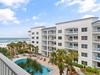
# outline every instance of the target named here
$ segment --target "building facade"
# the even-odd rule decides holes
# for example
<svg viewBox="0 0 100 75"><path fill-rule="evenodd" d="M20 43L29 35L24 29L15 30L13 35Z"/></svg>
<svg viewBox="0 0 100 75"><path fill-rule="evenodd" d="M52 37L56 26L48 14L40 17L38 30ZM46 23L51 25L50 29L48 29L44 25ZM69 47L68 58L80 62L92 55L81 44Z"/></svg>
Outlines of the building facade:
<svg viewBox="0 0 100 75"><path fill-rule="evenodd" d="M100 20L99 22L98 17L91 17L89 18L81 19L70 21L58 23L57 22L55 27L44 28L46 27L42 26L33 28L29 31L32 31L30 32L31 42L34 46L35 45L39 46L39 53L40 53L46 56L50 56L50 54L52 51L56 51L58 49L65 49L66 51L70 49L73 50L77 51L79 55L78 62L80 64L85 64L92 67L98 67L99 69L100 65ZM38 36L40 38L38 39L33 39L37 37ZM36 33L38 32L40 35L37 35ZM38 40L38 44L36 43ZM31 34L34 33L35 33L35 34ZM33 37L34 35L34 38Z"/></svg>

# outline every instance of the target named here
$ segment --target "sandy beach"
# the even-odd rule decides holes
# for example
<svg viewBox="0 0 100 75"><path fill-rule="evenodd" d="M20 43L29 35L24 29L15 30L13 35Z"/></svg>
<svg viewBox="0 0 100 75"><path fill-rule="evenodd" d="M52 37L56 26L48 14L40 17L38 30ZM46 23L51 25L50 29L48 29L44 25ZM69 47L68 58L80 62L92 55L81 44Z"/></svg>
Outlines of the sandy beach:
<svg viewBox="0 0 100 75"><path fill-rule="evenodd" d="M0 47L5 47L8 46L6 45L10 43L1 43L0 42Z"/></svg>

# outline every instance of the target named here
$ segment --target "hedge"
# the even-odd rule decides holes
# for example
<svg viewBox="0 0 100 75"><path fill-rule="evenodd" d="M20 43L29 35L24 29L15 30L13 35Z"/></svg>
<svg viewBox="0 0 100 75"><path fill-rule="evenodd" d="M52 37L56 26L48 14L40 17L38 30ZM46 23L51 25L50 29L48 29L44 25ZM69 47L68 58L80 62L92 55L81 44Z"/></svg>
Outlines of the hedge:
<svg viewBox="0 0 100 75"><path fill-rule="evenodd" d="M83 68L83 65L77 63L73 63L74 66L81 68Z"/></svg>

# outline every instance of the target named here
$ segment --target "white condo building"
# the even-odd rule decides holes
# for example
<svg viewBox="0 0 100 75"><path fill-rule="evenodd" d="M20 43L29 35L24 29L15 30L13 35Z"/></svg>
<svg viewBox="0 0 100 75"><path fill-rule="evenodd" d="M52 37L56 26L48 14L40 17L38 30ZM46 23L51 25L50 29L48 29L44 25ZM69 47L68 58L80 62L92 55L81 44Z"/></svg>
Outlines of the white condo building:
<svg viewBox="0 0 100 75"><path fill-rule="evenodd" d="M98 20L98 17L91 17L89 18L81 19L69 21L66 22L56 23L56 26L54 27L45 28L45 26L43 26L31 28L29 34L30 34L31 42L34 45L39 47L39 53L41 53L41 54L46 56L50 56L50 54L52 51L56 51L58 49L65 49L66 51L70 49L77 51L79 55L78 62L80 64L84 64L84 63L88 65L89 66L93 67L97 67L100 68L100 20Z"/></svg>

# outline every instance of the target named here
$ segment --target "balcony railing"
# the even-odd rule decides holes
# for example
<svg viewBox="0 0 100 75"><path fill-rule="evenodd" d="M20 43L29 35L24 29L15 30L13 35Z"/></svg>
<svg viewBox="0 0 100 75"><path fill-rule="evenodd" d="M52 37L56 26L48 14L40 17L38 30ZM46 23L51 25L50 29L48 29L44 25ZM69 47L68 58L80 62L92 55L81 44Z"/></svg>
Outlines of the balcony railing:
<svg viewBox="0 0 100 75"><path fill-rule="evenodd" d="M0 52L0 75L31 75L24 70L18 66L13 62L7 58L2 54Z"/></svg>
<svg viewBox="0 0 100 75"><path fill-rule="evenodd" d="M100 48L94 48L96 49L92 49L95 51L100 51Z"/></svg>
<svg viewBox="0 0 100 75"><path fill-rule="evenodd" d="M96 39L92 41L100 42L100 39Z"/></svg>
<svg viewBox="0 0 100 75"><path fill-rule="evenodd" d="M94 30L93 32L100 32L100 29L96 29L98 30Z"/></svg>
<svg viewBox="0 0 100 75"><path fill-rule="evenodd" d="M78 49L78 46L67 46L67 48L76 49Z"/></svg>

